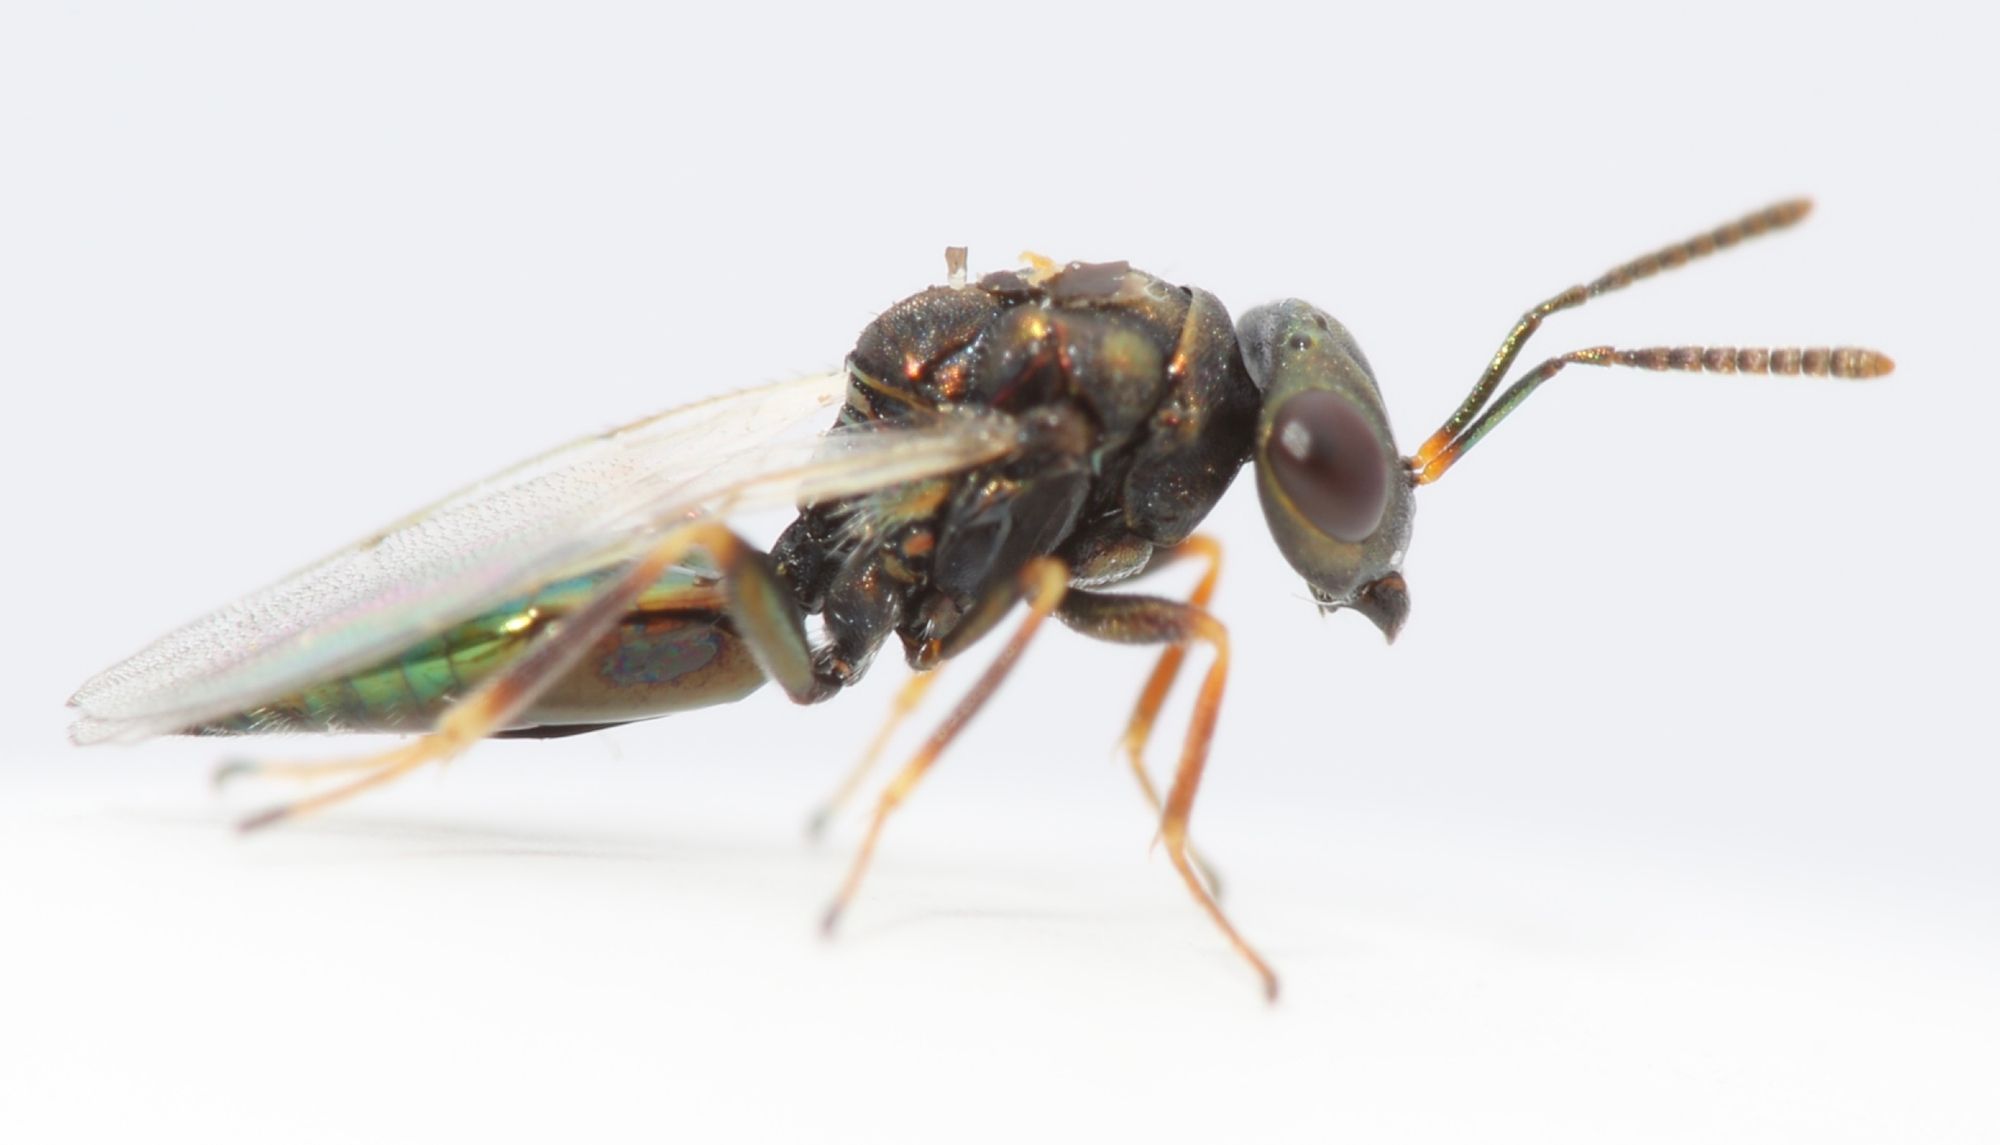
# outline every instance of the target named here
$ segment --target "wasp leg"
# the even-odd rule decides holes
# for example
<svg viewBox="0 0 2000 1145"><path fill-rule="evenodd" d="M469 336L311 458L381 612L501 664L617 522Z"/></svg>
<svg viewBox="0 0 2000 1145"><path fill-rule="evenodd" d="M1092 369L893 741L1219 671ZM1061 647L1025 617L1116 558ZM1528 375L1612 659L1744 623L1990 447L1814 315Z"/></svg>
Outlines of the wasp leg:
<svg viewBox="0 0 2000 1145"><path fill-rule="evenodd" d="M392 752L346 760L332 761L329 766L317 768L309 764L268 764L268 770L275 774L326 774L367 772L362 778L335 789L259 812L240 821L237 827L244 832L260 829L284 820L298 818L353 797L365 791L385 784L429 762L447 760L457 749L439 751L427 743L432 737L427 736ZM267 771L267 765L241 764L238 770Z"/></svg>
<svg viewBox="0 0 2000 1145"><path fill-rule="evenodd" d="M698 550L706 554L722 573L727 610L764 670L795 700L809 703L825 697L840 685L816 677L800 614L763 555L720 524L703 520L668 531L655 546L586 603L536 635L515 661L478 685L442 715L433 731L387 753L317 764L278 763L232 767L229 774L305 775L363 771L362 777L343 786L253 815L239 825L247 831L327 808L430 763L447 761L479 740L496 734L567 673L666 571Z"/></svg>
<svg viewBox="0 0 2000 1145"><path fill-rule="evenodd" d="M375 769L381 765L378 757L360 757L311 762L279 761L261 761L242 759L228 759L217 765L211 777L212 785L219 790L237 778L276 779L306 782Z"/></svg>
<svg viewBox="0 0 2000 1145"><path fill-rule="evenodd" d="M983 674L881 794L868 831L852 863L845 882L823 918L822 930L830 934L860 886L889 815L905 800L943 752L999 688L1046 617L1058 608L1068 590L1068 571L1063 561L1045 556L1031 561L1021 572L1020 592L1029 605L1028 615Z"/></svg>
<svg viewBox="0 0 2000 1145"><path fill-rule="evenodd" d="M1215 655L1201 685L1187 731L1175 778L1166 798L1159 831L1170 858L1193 896L1233 947L1259 975L1268 1001L1277 998L1278 980L1269 966L1239 934L1195 870L1188 841L1188 826L1223 697L1228 672L1229 646L1226 627L1201 607L1156 597L1076 591L1065 598L1057 616L1069 627L1085 635L1110 642L1133 644L1166 644L1183 651L1196 641L1212 646Z"/></svg>
<svg viewBox="0 0 2000 1145"><path fill-rule="evenodd" d="M1145 764L1145 751L1158 715L1186 659L1186 645L1170 644L1159 658L1140 695L1119 743L1146 801L1156 817L1163 816L1165 808ZM1193 608L1206 609L1218 585L1222 560L1222 545L1212 537L1196 534L1173 548L1158 552L1146 569L1148 573L1180 560L1192 558L1206 562L1206 569L1186 602ZM1222 898L1222 883L1215 866L1190 845L1190 860L1216 899Z"/></svg>
<svg viewBox="0 0 2000 1145"><path fill-rule="evenodd" d="M832 817L851 799L886 749L893 735L916 709L936 679L943 662L933 669L914 673L899 690L888 713L866 749L834 792L822 802L808 820L807 832L808 838L819 839Z"/></svg>

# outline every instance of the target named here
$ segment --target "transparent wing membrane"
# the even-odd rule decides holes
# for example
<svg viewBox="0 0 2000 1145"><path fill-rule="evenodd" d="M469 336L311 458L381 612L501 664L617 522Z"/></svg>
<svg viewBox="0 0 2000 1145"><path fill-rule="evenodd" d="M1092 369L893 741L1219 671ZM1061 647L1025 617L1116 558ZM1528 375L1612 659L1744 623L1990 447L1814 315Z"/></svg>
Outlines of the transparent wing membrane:
<svg viewBox="0 0 2000 1145"><path fill-rule="evenodd" d="M477 483L279 582L174 631L84 684L70 701L78 714L70 733L77 743L140 739L220 718L367 665L561 577L615 567L633 559L666 530L691 519L847 495L974 466L1012 449L1014 426L1003 414L952 414L918 427L821 432L845 392L844 372L757 388L678 408L562 447Z"/></svg>

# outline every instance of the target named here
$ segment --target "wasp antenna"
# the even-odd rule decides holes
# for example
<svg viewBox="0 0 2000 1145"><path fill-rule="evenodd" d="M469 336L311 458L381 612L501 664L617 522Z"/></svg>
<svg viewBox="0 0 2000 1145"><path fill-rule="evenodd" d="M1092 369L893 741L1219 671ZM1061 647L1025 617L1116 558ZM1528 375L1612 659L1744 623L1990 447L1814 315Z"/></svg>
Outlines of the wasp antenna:
<svg viewBox="0 0 2000 1145"><path fill-rule="evenodd" d="M1435 481L1544 382L1570 364L1668 371L1827 377L1849 380L1866 380L1887 375L1895 369L1893 359L1878 351L1860 348L1806 348L1656 347L1626 350L1601 345L1548 359L1513 384L1463 432L1425 462L1408 458L1414 482L1420 486Z"/></svg>
<svg viewBox="0 0 2000 1145"><path fill-rule="evenodd" d="M1893 359L1877 350L1849 347L1827 348L1741 349L1725 347L1656 347L1633 350L1613 351L1613 360L1594 364L1627 366L1658 371L1800 375L1856 380L1866 380L1887 375L1895 369Z"/></svg>
<svg viewBox="0 0 2000 1145"><path fill-rule="evenodd" d="M1595 297L1738 244L1749 239L1796 224L1809 214L1813 205L1811 199L1802 197L1781 202L1695 237L1648 254L1608 271L1586 287L1586 297Z"/></svg>
<svg viewBox="0 0 2000 1145"><path fill-rule="evenodd" d="M1507 335L1467 397L1442 426L1422 444L1409 463L1414 470L1423 471L1460 437L1481 411L1525 345L1546 318L1558 312L1579 307L1587 301L1761 235L1796 224L1811 212L1812 200L1803 197L1782 201L1699 235L1652 252L1613 268L1588 284L1571 287L1526 312Z"/></svg>

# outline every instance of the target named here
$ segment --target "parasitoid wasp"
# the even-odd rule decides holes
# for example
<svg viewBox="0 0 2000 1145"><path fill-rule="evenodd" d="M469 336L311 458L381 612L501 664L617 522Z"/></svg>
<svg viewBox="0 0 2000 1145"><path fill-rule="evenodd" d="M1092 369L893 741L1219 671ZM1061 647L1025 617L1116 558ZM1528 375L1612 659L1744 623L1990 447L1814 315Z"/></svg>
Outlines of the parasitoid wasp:
<svg viewBox="0 0 2000 1145"><path fill-rule="evenodd" d="M879 796L868 832L824 921L829 930L855 895L888 818L1001 684L1048 616L1095 640L1164 647L1127 724L1121 748L1156 815L1168 856L1195 899L1275 998L1277 978L1217 905L1213 873L1189 845L1189 823L1229 674L1229 634L1207 608L1220 574L1221 546L1194 530L1249 462L1272 537L1322 612L1356 611L1393 641L1411 606L1401 567L1412 527L1414 490L1443 476L1542 385L1570 365L1867 379L1890 373L1891 359L1870 349L1587 348L1551 357L1499 389L1531 335L1554 313L1804 218L1811 204L1794 199L1634 260L1534 306L1511 329L1463 402L1410 456L1397 451L1372 369L1346 328L1299 299L1256 306L1235 323L1215 296L1116 263L1054 263L1041 257L968 281L963 248L947 251L948 282L895 303L862 331L842 370L683 406L565 446L473 485L274 585L176 630L84 684L73 697L75 743L130 741L163 734L235 735L285 731L422 733L386 753L320 763L227 763L218 777L347 778L346 783L246 819L248 829L322 809L491 737L560 737L742 698L769 680L802 705L827 700L858 680L893 633L915 673L869 751L829 806L844 800L944 663L994 629L1018 603L1027 612L978 679ZM1171 784L1160 797L1143 761L1155 720L1193 645L1211 651ZM1106 588L1182 560L1205 566L1186 600L1110 591ZM767 552L730 529L732 514L789 506L798 514ZM800 432L836 408L830 431Z"/></svg>

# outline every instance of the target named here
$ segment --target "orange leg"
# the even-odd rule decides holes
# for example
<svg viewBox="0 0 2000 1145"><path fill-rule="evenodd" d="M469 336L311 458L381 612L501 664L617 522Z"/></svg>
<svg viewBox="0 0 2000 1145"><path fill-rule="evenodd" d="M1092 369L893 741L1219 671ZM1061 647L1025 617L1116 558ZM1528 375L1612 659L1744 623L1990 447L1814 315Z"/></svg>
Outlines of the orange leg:
<svg viewBox="0 0 2000 1145"><path fill-rule="evenodd" d="M898 692L887 715L864 752L835 791L819 807L808 820L807 833L809 838L819 839L832 817L849 801L878 761L895 733L916 709L936 679L942 667L941 663L935 668L913 674Z"/></svg>
<svg viewBox="0 0 2000 1145"><path fill-rule="evenodd" d="M1214 649L1214 658L1204 677L1191 716L1175 778L1165 800L1159 835L1171 860L1199 905L1261 979L1267 999L1275 1000L1278 984L1274 972L1233 927L1196 869L1188 841L1188 825L1221 706L1228 672L1229 648L1226 628L1210 614L1195 606L1161 598L1076 591L1064 599L1061 616L1066 625L1086 635L1117 643L1163 643L1183 651L1190 643L1206 643Z"/></svg>
<svg viewBox="0 0 2000 1145"><path fill-rule="evenodd" d="M1193 611L1193 637L1214 647L1214 659L1204 678L1188 728L1174 781L1167 798L1161 830L1168 854L1201 907L1219 927L1234 949L1250 963L1262 981L1267 1001L1276 1001L1279 981L1267 963L1247 944L1197 877L1187 839L1188 825L1222 703L1228 670L1229 648L1226 628L1206 612Z"/></svg>
<svg viewBox="0 0 2000 1145"><path fill-rule="evenodd" d="M1128 721L1119 745L1156 820L1164 813L1164 807L1143 759L1156 719L1186 659L1186 645L1171 644L1161 654ZM1205 561L1207 567L1186 602L1196 609L1206 609L1218 585L1222 560L1221 542L1204 535L1196 535L1155 557L1147 572L1189 557ZM1222 896L1222 884L1215 867L1190 845L1190 859L1216 899Z"/></svg>
<svg viewBox="0 0 2000 1145"><path fill-rule="evenodd" d="M216 767L211 777L213 785L219 790L238 778L277 779L306 782L378 769L382 765L380 757L360 757L308 762L282 761L225 760Z"/></svg>
<svg viewBox="0 0 2000 1145"><path fill-rule="evenodd" d="M298 818L344 801L363 792L386 784L428 763L445 761L463 749L464 744L439 740L447 733L440 731L421 738L393 751L373 756L333 761L322 767L308 764L237 765L237 771L248 765L260 773L299 775L366 772L361 778L340 787L257 813L240 821L239 829L246 832L262 828L283 820Z"/></svg>
<svg viewBox="0 0 2000 1145"><path fill-rule="evenodd" d="M1068 570L1061 560L1044 557L1031 562L1023 571L1020 586L1029 606L1028 614L1000 653L914 756L881 793L869 829L857 853L844 884L823 918L823 931L831 933L858 890L890 814L905 801L939 757L1004 682L1044 619L1058 607L1068 590Z"/></svg>
<svg viewBox="0 0 2000 1145"><path fill-rule="evenodd" d="M517 660L478 685L441 716L436 729L392 750L374 755L319 763L231 763L218 770L218 781L243 774L300 777L358 772L363 775L350 783L252 815L239 825L247 831L322 810L391 781L426 764L446 761L501 729L574 666L596 641L634 607L640 596L670 568L698 549L711 555L727 575L748 547L717 522L696 522L668 532L650 552L588 602L554 624L528 644Z"/></svg>

